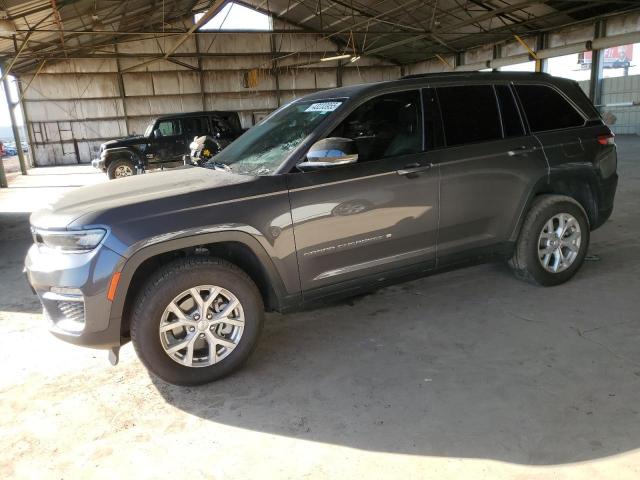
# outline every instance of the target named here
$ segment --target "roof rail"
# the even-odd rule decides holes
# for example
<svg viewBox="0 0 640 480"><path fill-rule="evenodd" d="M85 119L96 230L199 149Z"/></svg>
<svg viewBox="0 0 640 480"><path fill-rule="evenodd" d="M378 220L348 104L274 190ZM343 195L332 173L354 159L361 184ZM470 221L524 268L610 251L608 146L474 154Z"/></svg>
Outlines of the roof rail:
<svg viewBox="0 0 640 480"><path fill-rule="evenodd" d="M456 77L461 76L492 75L520 75L524 76L531 75L543 75L550 76L550 74L546 72L519 72L515 71L501 72L491 71L487 72L477 71L454 71L452 72L426 73L404 75L399 79L409 79L445 76L452 76Z"/></svg>

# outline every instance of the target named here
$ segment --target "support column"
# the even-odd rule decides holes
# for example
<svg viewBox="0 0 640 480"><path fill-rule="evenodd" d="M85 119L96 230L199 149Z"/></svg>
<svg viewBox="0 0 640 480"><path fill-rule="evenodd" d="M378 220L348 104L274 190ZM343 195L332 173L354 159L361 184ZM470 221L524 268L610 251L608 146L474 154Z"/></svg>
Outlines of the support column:
<svg viewBox="0 0 640 480"><path fill-rule="evenodd" d="M492 51L492 59L495 60L499 59L501 56L501 45L494 45ZM492 67L492 71L496 72L498 69Z"/></svg>
<svg viewBox="0 0 640 480"><path fill-rule="evenodd" d="M4 169L4 164L2 158L0 158L0 188L8 188L8 185L6 175Z"/></svg>
<svg viewBox="0 0 640 480"><path fill-rule="evenodd" d="M197 56L197 66L199 78L200 92L201 99L202 111L207 111L206 105L205 88L205 84L204 73L202 63L202 58L200 54L200 50L198 37L196 36L194 39L195 43L195 47Z"/></svg>
<svg viewBox="0 0 640 480"><path fill-rule="evenodd" d="M536 41L536 53L546 48L547 39L546 38L546 34L538 34ZM547 69L547 59L543 59L537 58L535 61L535 72L545 72Z"/></svg>
<svg viewBox="0 0 640 480"><path fill-rule="evenodd" d="M31 168L36 167L35 152L35 143L32 132L30 126L29 116L26 107L24 99L25 92L20 81L16 81L20 98L19 102L23 117L24 127L27 133L29 150L29 164Z"/></svg>
<svg viewBox="0 0 640 480"><path fill-rule="evenodd" d="M26 175L28 174L26 162L24 156L20 135L15 116L15 109L17 105L11 99L8 75L3 78L3 84L10 117L13 134L20 165L22 175ZM5 67L3 64L3 71Z"/></svg>
<svg viewBox="0 0 640 480"><path fill-rule="evenodd" d="M604 51L598 49L592 50L592 55L591 70L589 90L589 97L594 104L597 105L601 104L602 71ZM606 20L602 19L597 21L595 25L594 38L600 38L606 36Z"/></svg>
<svg viewBox="0 0 640 480"><path fill-rule="evenodd" d="M126 136L130 136L130 129L128 116L127 111L126 102L126 98L122 72L117 43L114 47L116 55L116 62L118 78L118 86L119 94L122 104L126 132ZM80 160L78 157L78 163Z"/></svg>
<svg viewBox="0 0 640 480"><path fill-rule="evenodd" d="M278 68L276 60L275 60L277 52L276 47L274 35L272 34L270 37L270 45L272 61L271 64L271 71L273 76L274 76L276 92L277 105L278 109L281 105L281 97L279 77Z"/></svg>

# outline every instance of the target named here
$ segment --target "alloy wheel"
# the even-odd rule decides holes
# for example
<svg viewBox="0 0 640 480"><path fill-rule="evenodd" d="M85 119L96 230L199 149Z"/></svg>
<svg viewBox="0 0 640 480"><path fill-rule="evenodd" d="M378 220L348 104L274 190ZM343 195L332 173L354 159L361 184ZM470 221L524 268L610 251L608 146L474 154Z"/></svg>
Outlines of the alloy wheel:
<svg viewBox="0 0 640 480"><path fill-rule="evenodd" d="M580 250L581 240L581 232L580 225L577 219L568 213L559 213L546 222L539 236L538 243L538 257L541 264L544 269L552 273L558 273L564 271L572 265L578 256Z"/></svg>
<svg viewBox="0 0 640 480"><path fill-rule="evenodd" d="M160 341L165 353L174 361L188 367L205 367L218 363L229 355L239 343L244 329L244 315L241 303L233 293L221 287L210 285L200 285L184 291L175 297L167 306L162 315L159 326Z"/></svg>
<svg viewBox="0 0 640 480"><path fill-rule="evenodd" d="M118 178L130 176L134 175L133 174L133 170L130 166L126 165L120 165L122 166L118 166L115 170L115 177Z"/></svg>

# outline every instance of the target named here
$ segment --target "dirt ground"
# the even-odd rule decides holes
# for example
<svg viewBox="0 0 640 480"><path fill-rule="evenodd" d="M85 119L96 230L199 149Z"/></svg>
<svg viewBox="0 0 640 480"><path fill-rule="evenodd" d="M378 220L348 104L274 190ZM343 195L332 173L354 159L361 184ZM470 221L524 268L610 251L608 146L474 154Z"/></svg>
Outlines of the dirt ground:
<svg viewBox="0 0 640 480"><path fill-rule="evenodd" d="M149 377L128 344L122 349L120 365L111 368L105 352L79 348L61 342L48 334L37 302L20 274L24 255L29 245L28 210L75 185L104 181L104 176L82 167L39 169L27 177L11 177L13 187L0 193L0 478L68 479L87 478L195 478L228 479L272 478L391 479L455 478L466 479L640 479L640 218L638 211L640 192L639 137L618 138L621 153L619 193L613 218L592 236L591 258L571 283L553 288L540 288L517 281L503 264L488 264L422 279L320 309L289 315L270 315L257 351L243 370L217 383L197 388L172 387Z"/></svg>

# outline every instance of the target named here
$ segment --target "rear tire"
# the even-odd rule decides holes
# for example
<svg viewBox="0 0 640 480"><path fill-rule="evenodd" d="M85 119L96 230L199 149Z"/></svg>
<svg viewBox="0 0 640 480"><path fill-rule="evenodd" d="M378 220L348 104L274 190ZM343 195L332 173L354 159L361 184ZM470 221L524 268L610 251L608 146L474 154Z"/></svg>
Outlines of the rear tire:
<svg viewBox="0 0 640 480"><path fill-rule="evenodd" d="M263 325L264 309L261 295L255 284L246 273L234 265L220 259L207 257L189 257L172 262L155 273L147 282L137 298L131 321L131 339L139 358L151 373L169 383L176 385L196 385L208 383L228 375L241 367L255 348Z"/></svg>
<svg viewBox="0 0 640 480"><path fill-rule="evenodd" d="M541 195L535 198L522 227L513 256L508 262L518 278L543 286L552 286L561 284L573 277L582 264L587 253L590 237L590 228L588 218L582 206L572 198L560 195Z"/></svg>
<svg viewBox="0 0 640 480"><path fill-rule="evenodd" d="M116 159L111 162L107 168L107 172L108 178L112 180L115 179L136 175L137 173L136 167L132 161L128 159Z"/></svg>

